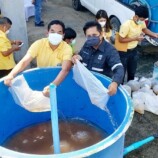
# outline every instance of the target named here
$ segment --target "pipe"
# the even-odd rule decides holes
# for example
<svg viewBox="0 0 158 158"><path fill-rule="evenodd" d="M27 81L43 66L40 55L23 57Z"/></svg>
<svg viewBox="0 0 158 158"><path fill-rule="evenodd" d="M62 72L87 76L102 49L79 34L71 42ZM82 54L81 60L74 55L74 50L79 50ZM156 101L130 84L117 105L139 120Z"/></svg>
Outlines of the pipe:
<svg viewBox="0 0 158 158"><path fill-rule="evenodd" d="M55 154L59 154L60 152L60 141L59 134L58 119L57 104L56 88L57 87L53 84L50 84L50 96L51 112L51 116L52 130L53 140L54 152Z"/></svg>
<svg viewBox="0 0 158 158"><path fill-rule="evenodd" d="M137 149L142 146L154 140L156 138L153 136L151 136L145 139L132 144L124 149L124 155L125 155L134 150Z"/></svg>

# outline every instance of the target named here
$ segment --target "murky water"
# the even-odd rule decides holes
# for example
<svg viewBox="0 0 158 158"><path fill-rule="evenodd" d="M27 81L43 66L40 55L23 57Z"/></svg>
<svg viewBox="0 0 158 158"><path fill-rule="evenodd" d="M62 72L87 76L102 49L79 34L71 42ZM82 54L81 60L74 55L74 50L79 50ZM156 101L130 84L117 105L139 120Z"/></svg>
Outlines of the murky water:
<svg viewBox="0 0 158 158"><path fill-rule="evenodd" d="M52 143L53 145L52 135L51 130L52 132L51 126L51 122L47 122L39 124L29 127L28 127L17 133L11 137L5 142L3 146L10 149L15 151L33 154L51 154L54 152ZM102 130L82 120L79 120L74 119L66 121L61 120L59 121L60 137L60 144L61 152L63 153L81 149L92 145L102 140L107 137L107 134Z"/></svg>

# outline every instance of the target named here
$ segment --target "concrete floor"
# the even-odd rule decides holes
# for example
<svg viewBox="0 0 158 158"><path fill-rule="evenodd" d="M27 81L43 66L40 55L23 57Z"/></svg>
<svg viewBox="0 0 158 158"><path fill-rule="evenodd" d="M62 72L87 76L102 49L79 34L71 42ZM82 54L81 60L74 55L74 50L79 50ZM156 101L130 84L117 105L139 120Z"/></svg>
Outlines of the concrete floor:
<svg viewBox="0 0 158 158"><path fill-rule="evenodd" d="M27 23L28 28L29 44L30 44L36 40L46 36L47 30L47 24L53 19L57 19L61 20L66 24L64 25L69 26L73 28L77 31L78 36L77 38L77 42L76 51L79 51L81 47L84 42L85 38L83 33L82 28L86 21L90 20L94 20L94 15L92 14L88 11L79 12L75 11L74 10L71 5L71 0L48 0L48 2L44 2L42 10L42 15L43 19L45 22L46 26L44 27L34 27L34 17L29 18L29 20ZM145 113L142 117L139 113L135 113L134 118L132 124L128 130L126 134L125 146L127 146L135 142L143 139L154 134L158 133L158 116L151 113L145 112ZM155 139L155 140L134 151L130 153L125 157L127 158L158 158L158 149L157 144L158 146L158 140ZM141 52L138 65L138 70L137 75L140 76L144 76L151 77L152 73L153 65L154 62L158 60L158 56L154 54L150 54L144 55ZM155 52L158 48L151 49L147 47L148 50Z"/></svg>

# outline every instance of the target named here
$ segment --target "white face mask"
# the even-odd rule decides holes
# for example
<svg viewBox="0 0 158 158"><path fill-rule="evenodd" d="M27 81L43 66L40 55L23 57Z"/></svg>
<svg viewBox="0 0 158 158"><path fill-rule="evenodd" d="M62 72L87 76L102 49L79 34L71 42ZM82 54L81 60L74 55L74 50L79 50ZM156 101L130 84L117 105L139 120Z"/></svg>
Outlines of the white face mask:
<svg viewBox="0 0 158 158"><path fill-rule="evenodd" d="M71 41L71 45L75 45L76 43L76 39L74 39Z"/></svg>
<svg viewBox="0 0 158 158"><path fill-rule="evenodd" d="M102 26L100 27L104 27L106 24L106 23L104 20L103 22L99 22L99 24Z"/></svg>
<svg viewBox="0 0 158 158"><path fill-rule="evenodd" d="M57 33L49 33L48 38L49 42L53 45L57 45L61 43L63 36Z"/></svg>
<svg viewBox="0 0 158 158"><path fill-rule="evenodd" d="M135 22L137 23L135 24L139 25L143 24L143 21L139 20Z"/></svg>
<svg viewBox="0 0 158 158"><path fill-rule="evenodd" d="M10 30L8 30L4 33L6 34L9 34Z"/></svg>

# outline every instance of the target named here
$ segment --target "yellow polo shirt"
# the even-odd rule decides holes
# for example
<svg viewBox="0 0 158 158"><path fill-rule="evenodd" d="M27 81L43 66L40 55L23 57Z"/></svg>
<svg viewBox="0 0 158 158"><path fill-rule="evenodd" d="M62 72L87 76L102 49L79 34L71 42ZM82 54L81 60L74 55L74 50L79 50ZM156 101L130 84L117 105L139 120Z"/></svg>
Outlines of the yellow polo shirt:
<svg viewBox="0 0 158 158"><path fill-rule="evenodd" d="M102 28L102 31L104 39L109 39L112 35L112 30L108 31L110 32L105 32L105 30L106 29Z"/></svg>
<svg viewBox="0 0 158 158"><path fill-rule="evenodd" d="M71 60L72 56L72 49L66 42L62 41L57 48L53 51L50 46L49 43L48 38L45 38L38 40L32 44L28 51L29 54L34 58L36 58L37 64L38 67L42 67L55 66L62 65L62 62L66 60Z"/></svg>
<svg viewBox="0 0 158 158"><path fill-rule="evenodd" d="M2 52L6 51L12 47L11 44L10 40L9 40L4 32L0 30L0 70L7 70L12 69L15 65L14 56L13 58L13 53L8 56L6 56L6 57L2 55Z"/></svg>
<svg viewBox="0 0 158 158"><path fill-rule="evenodd" d="M142 24L137 25L132 19L130 20L129 20L122 24L120 28L119 35L124 38L126 37L131 38L136 37L141 35L142 31L142 29L146 28L146 26L145 22ZM128 42L127 48L130 49L132 49L136 47L138 43L138 41L131 41L133 42Z"/></svg>

